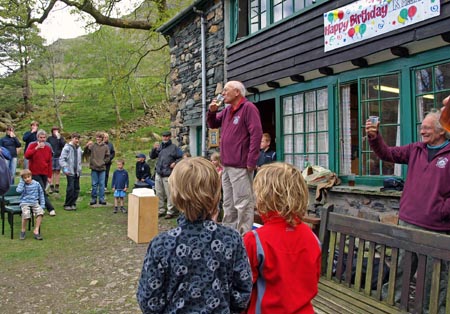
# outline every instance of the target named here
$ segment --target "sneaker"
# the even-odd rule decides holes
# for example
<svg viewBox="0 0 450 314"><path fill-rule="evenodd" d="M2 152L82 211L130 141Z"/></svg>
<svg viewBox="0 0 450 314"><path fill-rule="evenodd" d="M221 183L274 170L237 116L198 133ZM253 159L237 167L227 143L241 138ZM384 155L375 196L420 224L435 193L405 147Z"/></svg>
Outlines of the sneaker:
<svg viewBox="0 0 450 314"><path fill-rule="evenodd" d="M90 205L94 205L98 202L96 200L92 199L89 204Z"/></svg>
<svg viewBox="0 0 450 314"><path fill-rule="evenodd" d="M73 211L74 209L74 211L78 209L77 208L76 205L72 205L71 207Z"/></svg>
<svg viewBox="0 0 450 314"><path fill-rule="evenodd" d="M126 208L122 207L120 209L122 213L125 213L123 214L127 213L127 212Z"/></svg>
<svg viewBox="0 0 450 314"><path fill-rule="evenodd" d="M102 200L98 202L100 203L98 204L103 205L107 205L107 202L103 200Z"/></svg>
<svg viewBox="0 0 450 314"><path fill-rule="evenodd" d="M43 239L39 233L38 234L34 234L34 238L37 240L43 240Z"/></svg>
<svg viewBox="0 0 450 314"><path fill-rule="evenodd" d="M20 235L20 240L25 240L26 232L21 232Z"/></svg>
<svg viewBox="0 0 450 314"><path fill-rule="evenodd" d="M56 216L56 214L55 210L51 210L49 213L50 216Z"/></svg>
<svg viewBox="0 0 450 314"><path fill-rule="evenodd" d="M119 208L115 207L113 212L114 214L118 213L118 209Z"/></svg>

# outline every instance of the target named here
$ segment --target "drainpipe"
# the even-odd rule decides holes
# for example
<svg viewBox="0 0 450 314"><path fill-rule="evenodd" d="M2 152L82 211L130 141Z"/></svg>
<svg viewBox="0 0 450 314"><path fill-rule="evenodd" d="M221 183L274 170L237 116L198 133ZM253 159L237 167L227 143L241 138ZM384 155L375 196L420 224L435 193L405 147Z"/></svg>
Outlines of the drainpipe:
<svg viewBox="0 0 450 314"><path fill-rule="evenodd" d="M206 146L206 93L207 95L206 85L206 37L205 33L206 25L205 15L203 11L199 10L195 7L193 7L193 11L197 14L201 16L201 64L202 72L201 76L202 82L202 156L205 157L207 153Z"/></svg>

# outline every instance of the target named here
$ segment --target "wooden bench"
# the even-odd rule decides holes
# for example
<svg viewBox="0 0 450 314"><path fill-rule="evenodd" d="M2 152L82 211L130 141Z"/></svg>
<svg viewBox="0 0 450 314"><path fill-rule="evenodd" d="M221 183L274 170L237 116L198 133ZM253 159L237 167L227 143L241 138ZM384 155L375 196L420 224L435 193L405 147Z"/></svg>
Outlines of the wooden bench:
<svg viewBox="0 0 450 314"><path fill-rule="evenodd" d="M322 209L321 218L320 238L322 243L322 274L319 284L319 292L313 302L316 313L345 314L364 314L371 313L375 314L394 313L423 313L422 304L429 304L429 314L438 313L438 300L439 282L443 263L450 264L450 236L371 221L332 212L332 205ZM394 303L394 288L399 250L405 250L404 275L402 279L400 303ZM430 295L428 300L425 296L425 271L427 257L432 257L433 269ZM418 266L415 279L410 280L411 275L411 259L414 253L418 254ZM446 298L446 314L450 313L450 285L446 282L447 291ZM387 296L382 297L382 285L388 281ZM382 266L390 264L390 268ZM373 272L375 268L379 268L377 272Z"/></svg>

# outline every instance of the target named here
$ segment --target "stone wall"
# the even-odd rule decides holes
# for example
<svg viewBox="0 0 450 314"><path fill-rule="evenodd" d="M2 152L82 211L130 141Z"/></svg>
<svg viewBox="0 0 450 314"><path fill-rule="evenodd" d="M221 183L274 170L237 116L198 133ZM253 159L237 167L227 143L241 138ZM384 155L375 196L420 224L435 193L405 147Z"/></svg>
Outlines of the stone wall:
<svg viewBox="0 0 450 314"><path fill-rule="evenodd" d="M340 213L357 217L386 223L397 224L398 218L398 212L401 192L395 191L380 191L380 187L360 186L349 187L344 185L335 186L328 190L325 198L319 202L316 201L316 187L312 186L309 187L310 194L309 211L318 215L322 206L326 203L330 203L334 205L334 211Z"/></svg>
<svg viewBox="0 0 450 314"><path fill-rule="evenodd" d="M171 126L173 137L182 146L188 146L189 125L201 125L202 117L202 65L201 60L201 17L194 12L189 17L184 19L173 31L169 41L171 69L170 76L170 102ZM208 7L204 8L206 24L206 53L207 105L214 96L222 90L224 78L224 38L223 15L223 6L221 1L211 1Z"/></svg>

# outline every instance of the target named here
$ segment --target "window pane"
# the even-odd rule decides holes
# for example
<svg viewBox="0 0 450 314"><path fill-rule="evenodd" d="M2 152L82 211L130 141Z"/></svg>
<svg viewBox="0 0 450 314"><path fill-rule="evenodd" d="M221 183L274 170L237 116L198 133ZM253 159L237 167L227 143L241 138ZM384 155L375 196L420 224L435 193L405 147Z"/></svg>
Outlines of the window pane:
<svg viewBox="0 0 450 314"><path fill-rule="evenodd" d="M287 153L292 153L293 151L293 136L291 135L286 135L284 138L284 152Z"/></svg>
<svg viewBox="0 0 450 314"><path fill-rule="evenodd" d="M318 165L322 166L323 167L328 169L329 167L329 158L328 154L321 154L319 155L318 156Z"/></svg>
<svg viewBox="0 0 450 314"><path fill-rule="evenodd" d="M280 5L276 5L278 6L274 6L273 10L274 18L274 22L276 22L282 19L282 6Z"/></svg>
<svg viewBox="0 0 450 314"><path fill-rule="evenodd" d="M311 134L307 134L306 139L306 152L310 153L312 152L316 152L316 137L314 133L309 133Z"/></svg>
<svg viewBox="0 0 450 314"><path fill-rule="evenodd" d="M316 131L316 127L315 120L316 115L315 112L311 112L313 113L307 113L306 116L306 128L305 132L312 132Z"/></svg>
<svg viewBox="0 0 450 314"><path fill-rule="evenodd" d="M298 94L293 97L294 101L294 113L302 113L303 111L304 106L303 99L303 94Z"/></svg>
<svg viewBox="0 0 450 314"><path fill-rule="evenodd" d="M317 130L320 131L327 131L328 129L328 111L321 111L317 113L318 117L318 122L317 120L318 125Z"/></svg>
<svg viewBox="0 0 450 314"><path fill-rule="evenodd" d="M295 11L298 11L304 8L304 0L296 0L294 1L295 5Z"/></svg>
<svg viewBox="0 0 450 314"><path fill-rule="evenodd" d="M374 99L378 98L379 83L378 76L377 78L373 78L367 79L367 98L370 99Z"/></svg>
<svg viewBox="0 0 450 314"><path fill-rule="evenodd" d="M295 115L294 118L294 133L297 133L304 132L303 121L303 115Z"/></svg>
<svg viewBox="0 0 450 314"><path fill-rule="evenodd" d="M317 94L317 110L322 110L328 108L328 96L327 89L321 89L323 90L319 90Z"/></svg>
<svg viewBox="0 0 450 314"><path fill-rule="evenodd" d="M294 152L297 153L303 153L304 151L304 139L303 135L298 135L296 136L295 137L295 147Z"/></svg>
<svg viewBox="0 0 450 314"><path fill-rule="evenodd" d="M399 136L398 127L396 126L384 126L380 131L383 137L383 138L388 146L397 146L399 138L396 137Z"/></svg>
<svg viewBox="0 0 450 314"><path fill-rule="evenodd" d="M300 155L295 155L294 160L293 165L300 169L303 169L304 162L302 156Z"/></svg>
<svg viewBox="0 0 450 314"><path fill-rule="evenodd" d="M266 18L267 12L265 12L261 14L261 22L260 20L261 27L260 25L261 29L266 27L267 25L267 16Z"/></svg>
<svg viewBox="0 0 450 314"><path fill-rule="evenodd" d="M307 92L309 93L305 93L305 97L306 109L307 112L316 110L316 100L315 93L313 92Z"/></svg>
<svg viewBox="0 0 450 314"><path fill-rule="evenodd" d="M292 116L288 116L284 117L284 133L287 134L291 134L293 133L292 124Z"/></svg>
<svg viewBox="0 0 450 314"><path fill-rule="evenodd" d="M293 155L285 155L284 158L285 162L289 163L290 164L294 164L293 159Z"/></svg>
<svg viewBox="0 0 450 314"><path fill-rule="evenodd" d="M417 93L421 94L426 92L430 92L432 89L432 79L431 68L426 68L428 69L423 69L416 71L416 89Z"/></svg>
<svg viewBox="0 0 450 314"><path fill-rule="evenodd" d="M399 123L399 101L397 100L386 100L381 103L381 110L380 119L383 123L384 124L395 124Z"/></svg>
<svg viewBox="0 0 450 314"><path fill-rule="evenodd" d="M447 64L442 64L435 67L435 77L436 75L435 82L435 90L437 90L450 89L450 63L445 63Z"/></svg>
<svg viewBox="0 0 450 314"><path fill-rule="evenodd" d="M292 114L292 99L291 97L287 97L283 99L283 111L284 115Z"/></svg>
<svg viewBox="0 0 450 314"><path fill-rule="evenodd" d="M285 18L291 15L292 15L293 11L293 4L292 2L288 0L289 1L285 1L283 5L283 18Z"/></svg>
<svg viewBox="0 0 450 314"><path fill-rule="evenodd" d="M318 145L317 152L328 152L328 134L326 133L319 133L317 136L318 141Z"/></svg>

